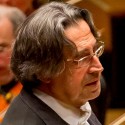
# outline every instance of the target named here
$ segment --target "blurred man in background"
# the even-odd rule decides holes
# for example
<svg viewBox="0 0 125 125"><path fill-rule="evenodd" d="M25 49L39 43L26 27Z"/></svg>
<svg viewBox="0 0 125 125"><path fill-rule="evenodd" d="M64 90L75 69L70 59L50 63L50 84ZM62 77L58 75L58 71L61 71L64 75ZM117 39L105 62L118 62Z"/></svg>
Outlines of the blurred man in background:
<svg viewBox="0 0 125 125"><path fill-rule="evenodd" d="M14 7L9 7L1 5L0 6L0 121L2 121L2 117L3 118L6 111L9 105L15 96L18 94L22 87L20 83L17 82L13 74L10 69L10 60L12 48L12 45L15 39L16 33L17 30L19 25L24 21L26 17L21 10L18 9Z"/></svg>

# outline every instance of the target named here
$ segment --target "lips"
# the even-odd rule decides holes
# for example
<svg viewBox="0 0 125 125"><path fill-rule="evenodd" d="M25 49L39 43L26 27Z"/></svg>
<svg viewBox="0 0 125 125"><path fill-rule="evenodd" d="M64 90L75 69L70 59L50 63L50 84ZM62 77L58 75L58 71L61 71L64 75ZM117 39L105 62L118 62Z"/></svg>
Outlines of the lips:
<svg viewBox="0 0 125 125"><path fill-rule="evenodd" d="M98 81L93 81L95 82L91 82L86 85L87 86L89 86L97 84Z"/></svg>
<svg viewBox="0 0 125 125"><path fill-rule="evenodd" d="M91 88L89 89L94 91L98 89L99 85L99 80L95 79L97 80L93 80L93 81L86 84L85 86Z"/></svg>
<svg viewBox="0 0 125 125"><path fill-rule="evenodd" d="M90 82L85 85L86 87L90 87L89 88L92 92L96 92L98 90L99 86L99 80L95 80L91 82Z"/></svg>

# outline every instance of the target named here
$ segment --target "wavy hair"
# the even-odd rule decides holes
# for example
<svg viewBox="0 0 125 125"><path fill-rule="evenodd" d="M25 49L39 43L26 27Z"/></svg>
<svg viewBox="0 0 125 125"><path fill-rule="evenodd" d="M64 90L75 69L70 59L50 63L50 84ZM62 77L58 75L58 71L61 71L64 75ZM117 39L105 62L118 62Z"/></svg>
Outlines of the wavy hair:
<svg viewBox="0 0 125 125"><path fill-rule="evenodd" d="M60 2L51 2L42 6L36 11L31 14L20 27L16 39L14 47L12 54L11 62L11 66L12 70L16 76L22 83L24 86L29 87L35 87L42 83L42 79L50 79L53 77L57 76L64 68L64 63L65 57L64 50L69 51L73 53L77 52L76 46L75 46L73 42L67 39L64 33L64 30L70 26L76 24L78 19L82 19L86 21L90 27L91 30L96 39L98 36L97 32L92 19L91 15L89 11L85 9L81 9L75 6L66 3Z"/></svg>

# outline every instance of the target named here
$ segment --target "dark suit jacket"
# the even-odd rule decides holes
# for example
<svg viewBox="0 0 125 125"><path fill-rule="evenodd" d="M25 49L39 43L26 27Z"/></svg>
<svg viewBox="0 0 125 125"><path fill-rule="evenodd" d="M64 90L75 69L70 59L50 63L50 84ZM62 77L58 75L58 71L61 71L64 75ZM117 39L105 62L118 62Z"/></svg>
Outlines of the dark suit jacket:
<svg viewBox="0 0 125 125"><path fill-rule="evenodd" d="M23 89L20 94L16 97L12 103L5 116L1 125L68 125L58 114L49 107L43 102L30 92L23 88ZM92 112L92 114L89 120L87 121L91 124L89 125L101 125L99 121L98 121L96 117Z"/></svg>

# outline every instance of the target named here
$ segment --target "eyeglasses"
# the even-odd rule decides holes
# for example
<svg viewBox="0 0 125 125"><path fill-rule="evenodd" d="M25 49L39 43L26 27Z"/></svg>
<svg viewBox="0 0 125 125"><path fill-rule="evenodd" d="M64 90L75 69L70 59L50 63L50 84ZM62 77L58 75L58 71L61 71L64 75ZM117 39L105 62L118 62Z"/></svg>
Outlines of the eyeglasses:
<svg viewBox="0 0 125 125"><path fill-rule="evenodd" d="M90 63L93 56L97 56L98 58L103 54L104 50L104 42L100 41L98 42L97 43L96 48L94 53L90 55L82 57L83 58L77 59L67 59L67 62L72 62L73 67L75 68L79 68L84 67L88 65L90 64L88 63Z"/></svg>

